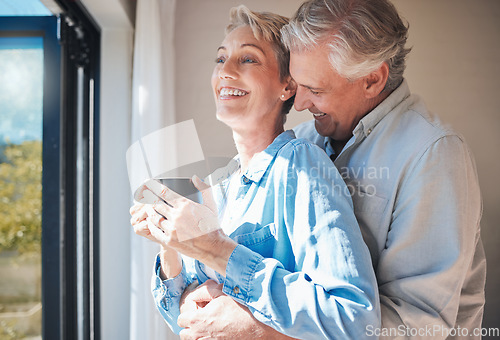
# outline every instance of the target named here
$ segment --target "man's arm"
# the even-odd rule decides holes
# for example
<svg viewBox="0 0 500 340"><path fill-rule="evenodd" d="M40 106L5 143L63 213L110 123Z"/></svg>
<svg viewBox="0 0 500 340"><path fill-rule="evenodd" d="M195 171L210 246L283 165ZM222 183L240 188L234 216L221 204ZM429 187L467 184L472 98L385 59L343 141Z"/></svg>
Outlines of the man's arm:
<svg viewBox="0 0 500 340"><path fill-rule="evenodd" d="M426 327L436 328L445 332L448 328L456 326L457 316L465 282L479 242L479 222L481 214L481 199L474 164L466 146L458 136L445 136L428 147L415 162L401 182L393 211L391 227L387 237L386 247L381 253L377 271L377 276L381 301L382 328L396 331L404 327L413 331L425 331ZM477 295L464 298L469 305L481 304L481 298ZM447 334L435 331L430 338L434 339L445 338ZM484 288L479 281L478 291ZM481 276L481 268L476 272Z"/></svg>

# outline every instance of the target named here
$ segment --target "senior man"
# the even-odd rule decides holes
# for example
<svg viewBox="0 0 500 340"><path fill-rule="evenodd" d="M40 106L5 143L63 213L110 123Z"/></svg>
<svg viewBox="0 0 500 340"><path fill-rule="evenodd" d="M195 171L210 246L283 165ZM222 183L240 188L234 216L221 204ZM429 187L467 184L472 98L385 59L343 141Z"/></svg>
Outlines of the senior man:
<svg viewBox="0 0 500 340"><path fill-rule="evenodd" d="M462 137L443 124L438 117L429 112L420 98L411 94L403 73L405 69L407 30L393 5L387 0L312 0L304 3L283 31L283 40L291 51L290 71L298 86L294 107L299 111L308 109L315 119L295 128L297 137L307 138L325 150L343 176L352 195L356 217L370 252L377 279L381 302L382 329L366 329L366 334L384 338L407 337L438 339L468 334L467 338L473 338L473 330L481 327L483 311L486 264L480 235L481 199L474 161ZM221 294L219 286L209 282L191 293L185 293L186 302L179 320L179 325L185 328L182 338L214 337L239 338L279 338L283 335L253 319L251 312ZM193 311L194 301L211 300L204 308Z"/></svg>

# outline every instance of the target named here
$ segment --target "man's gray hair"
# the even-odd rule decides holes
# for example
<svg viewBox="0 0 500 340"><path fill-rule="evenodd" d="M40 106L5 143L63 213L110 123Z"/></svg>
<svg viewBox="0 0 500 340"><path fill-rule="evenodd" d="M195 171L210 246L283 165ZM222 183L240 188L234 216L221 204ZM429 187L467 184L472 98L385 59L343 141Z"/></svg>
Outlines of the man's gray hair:
<svg viewBox="0 0 500 340"><path fill-rule="evenodd" d="M355 80L365 76L379 68L385 61L389 67L389 75L384 90L391 91L398 87L402 80L405 67L405 59L411 48L404 48L407 40L408 24L404 24L393 4L386 0L311 0L303 3L289 23L282 28L282 39L285 45L293 52L299 52L310 49L322 43L327 43L331 50L329 57L331 63L336 72L340 75L350 80Z"/></svg>

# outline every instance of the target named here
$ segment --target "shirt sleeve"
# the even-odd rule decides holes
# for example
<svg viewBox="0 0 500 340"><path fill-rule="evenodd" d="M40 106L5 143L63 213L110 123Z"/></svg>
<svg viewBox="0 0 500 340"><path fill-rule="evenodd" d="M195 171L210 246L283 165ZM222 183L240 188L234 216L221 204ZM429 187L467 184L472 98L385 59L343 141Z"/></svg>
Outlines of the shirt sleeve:
<svg viewBox="0 0 500 340"><path fill-rule="evenodd" d="M363 241L353 210L348 190L340 175L324 152L312 145L299 144L291 153L279 155L290 163L279 185L276 211L283 211L281 216L286 232L285 236L280 234L276 248L280 250L280 243L289 243L293 252L291 260L295 263L294 270L287 270L281 262L273 258L266 258L239 244L233 252L227 265L223 292L246 305L258 320L289 336L307 339L362 339L367 337L366 327L379 327L380 321L379 301L376 281L368 250Z"/></svg>
<svg viewBox="0 0 500 340"><path fill-rule="evenodd" d="M177 319L180 314L180 299L186 287L193 282L192 275L188 275L183 259L182 270L176 277L165 280L160 279L161 262L159 254L157 255L154 268L151 285L151 288L156 307L172 331L177 334L183 329L177 325Z"/></svg>
<svg viewBox="0 0 500 340"><path fill-rule="evenodd" d="M452 135L441 138L425 149L402 180L395 201L391 226L387 239L386 247L381 253L377 270L381 302L382 322L382 329L420 332L421 339L446 339L446 330L465 320L457 320L457 312L459 308L468 308L475 313L484 302L484 271L484 255L479 235L479 223L481 215L481 200L474 162L464 142L457 136ZM466 288L467 272L477 273L477 282L469 285L473 289ZM469 315L468 318L478 318L482 315Z"/></svg>

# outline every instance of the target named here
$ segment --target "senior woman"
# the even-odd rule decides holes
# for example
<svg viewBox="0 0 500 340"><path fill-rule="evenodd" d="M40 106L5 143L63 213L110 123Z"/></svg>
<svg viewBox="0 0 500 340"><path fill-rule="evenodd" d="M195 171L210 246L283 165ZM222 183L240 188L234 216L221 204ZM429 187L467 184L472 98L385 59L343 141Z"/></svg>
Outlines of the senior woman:
<svg viewBox="0 0 500 340"><path fill-rule="evenodd" d="M369 255L354 215L350 196L341 176L323 151L306 141L295 137L292 131L283 131L285 118L293 102L295 85L288 72L289 53L280 41L280 29L288 20L276 14L252 12L243 6L232 8L225 38L218 50L212 81L218 119L231 128L238 153L236 159L240 167L219 185L203 192L204 205L197 204L158 184L144 187L162 198L153 206L137 204L131 208L131 221L136 233L160 243L162 248L156 262L153 284L153 293L159 311L175 332L182 331L176 324L181 294L194 279L203 282L210 279L223 284L223 292L248 308L256 319L288 336L309 339L334 338L363 338L367 334L350 334L346 330L363 330L362 325L380 327L377 286ZM195 259L194 268L188 267L188 257ZM205 185L195 178L195 185L201 189ZM350 323L357 323L358 327L344 327Z"/></svg>

